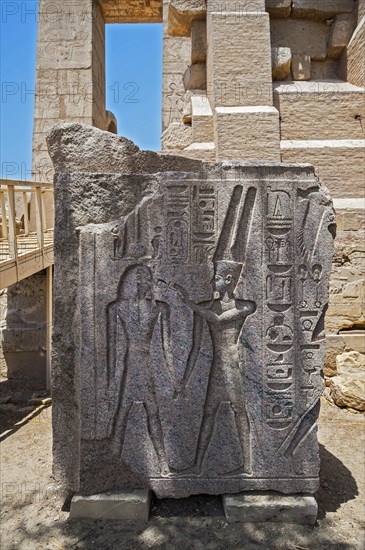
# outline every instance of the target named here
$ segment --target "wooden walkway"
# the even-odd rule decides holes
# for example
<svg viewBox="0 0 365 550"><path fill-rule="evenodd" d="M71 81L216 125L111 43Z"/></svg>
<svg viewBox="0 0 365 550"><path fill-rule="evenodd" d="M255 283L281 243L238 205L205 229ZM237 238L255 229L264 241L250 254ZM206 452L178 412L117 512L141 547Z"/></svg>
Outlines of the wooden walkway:
<svg viewBox="0 0 365 550"><path fill-rule="evenodd" d="M0 290L14 284L19 281L53 265L53 228L46 228L45 194L53 194L53 188L52 184L11 180L0 180L0 212L1 224L0 247ZM29 217L29 201L35 212L34 221L35 231L31 231L31 223ZM17 218L16 213L19 219L19 209L21 213L21 223Z"/></svg>
<svg viewBox="0 0 365 550"><path fill-rule="evenodd" d="M46 183L0 179L0 291L38 272L46 270L46 309L45 314L47 335L46 342L46 383L48 390L50 387L51 350L52 346L51 336L52 332L52 273L54 260L53 227L53 184Z"/></svg>

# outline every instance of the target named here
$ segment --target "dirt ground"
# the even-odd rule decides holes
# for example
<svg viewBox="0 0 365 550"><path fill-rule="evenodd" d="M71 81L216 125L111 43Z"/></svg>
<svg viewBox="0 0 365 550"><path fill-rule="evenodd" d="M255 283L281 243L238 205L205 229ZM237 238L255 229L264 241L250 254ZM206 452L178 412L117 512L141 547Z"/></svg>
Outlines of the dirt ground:
<svg viewBox="0 0 365 550"><path fill-rule="evenodd" d="M321 460L321 487L317 496L319 507L318 521L315 527L277 524L229 524L225 521L220 497L202 496L179 500L167 499L154 501L149 524L135 525L125 522L93 520L70 521L51 479L51 406L40 411L27 404L33 389L18 390L0 383L0 406L1 434L9 429L1 444L1 487L2 505L0 525L1 529L1 550L95 550L134 550L138 549L195 550L236 550L273 549L298 550L363 550L365 546L364 533L365 515L365 445L364 416L336 408L323 399L319 428ZM11 390L13 396L10 403L3 396ZM27 419L19 424L14 424L27 415ZM7 406L16 400L16 408Z"/></svg>

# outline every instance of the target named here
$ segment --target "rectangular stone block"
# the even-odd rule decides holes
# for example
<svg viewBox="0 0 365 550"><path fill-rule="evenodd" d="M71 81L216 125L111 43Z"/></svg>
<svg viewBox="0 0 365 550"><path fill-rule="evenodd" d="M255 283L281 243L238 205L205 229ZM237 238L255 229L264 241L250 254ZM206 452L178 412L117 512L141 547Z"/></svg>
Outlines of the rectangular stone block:
<svg viewBox="0 0 365 550"><path fill-rule="evenodd" d="M162 125L164 131L172 122L181 122L183 113L185 90L182 77L186 69L191 63L191 42L190 38L171 37L164 36L163 41L163 56L162 111Z"/></svg>
<svg viewBox="0 0 365 550"><path fill-rule="evenodd" d="M323 383L321 371L324 354L323 322L328 300L328 283L333 252L334 214L330 197L309 165L293 165L276 162L233 162L207 163L179 156L139 150L130 140L88 126L65 124L56 126L48 136L48 149L54 162L56 207L53 356L53 392L54 471L63 490L90 495L108 490L151 489L160 497L185 497L192 494L226 494L241 491L275 491L286 494L315 492L318 488L319 461L316 426ZM242 123L239 134L250 133ZM265 112L277 118L274 107Z"/></svg>
<svg viewBox="0 0 365 550"><path fill-rule="evenodd" d="M362 62L365 56L365 15L359 23L351 38L347 48L345 61L347 66L346 65L347 80L355 85L365 87L365 64Z"/></svg>
<svg viewBox="0 0 365 550"><path fill-rule="evenodd" d="M146 2L118 1L100 0L100 4L105 18L106 23L158 23L162 22L162 0L150 0Z"/></svg>
<svg viewBox="0 0 365 550"><path fill-rule="evenodd" d="M271 492L266 494L258 493L249 493L223 496L223 504L226 518L229 523L241 523L274 522L293 524L305 524L314 525L317 519L318 507L315 498L311 495L284 495L277 493Z"/></svg>
<svg viewBox="0 0 365 550"><path fill-rule="evenodd" d="M192 55L191 59L192 63L206 63L207 44L206 25L206 20L197 20L192 22L191 36L192 46Z"/></svg>
<svg viewBox="0 0 365 550"><path fill-rule="evenodd" d="M309 54L312 60L325 61L327 54L327 44L329 36L329 27L322 22L314 21L297 20L291 19L272 19L270 24L271 40L272 47L289 47L293 53L304 54Z"/></svg>
<svg viewBox="0 0 365 550"><path fill-rule="evenodd" d="M215 139L216 147L219 159L237 159L250 161L257 160L265 160L278 161L280 158L279 112L273 107L258 107L217 107L214 114L215 124Z"/></svg>
<svg viewBox="0 0 365 550"><path fill-rule="evenodd" d="M306 81L310 80L311 76L311 59L309 54L294 54L292 60L292 69L293 79L296 81Z"/></svg>
<svg viewBox="0 0 365 550"><path fill-rule="evenodd" d="M316 172L321 179L329 189L333 197L338 198L346 197L351 198L359 198L363 197L363 187L365 179L365 140L299 140L295 141L287 140L282 140L280 145L281 151L281 157L283 162L308 162L315 166Z"/></svg>
<svg viewBox="0 0 365 550"><path fill-rule="evenodd" d="M76 495L72 498L70 510L70 519L78 519L82 518L110 520L119 520L137 522L148 522L151 499L151 493L147 490L119 490L87 496Z"/></svg>
<svg viewBox="0 0 365 550"><path fill-rule="evenodd" d="M270 31L269 15L264 12L252 12L241 14L229 12L225 14L224 19L219 13L213 12L207 14L207 39L208 43L207 64L207 90L212 106L263 105L272 105L272 89Z"/></svg>
<svg viewBox="0 0 365 550"><path fill-rule="evenodd" d="M35 120L50 119L82 121L104 128L105 112L105 31L104 19L99 4L90 0L86 0L81 3L66 2L61 5L50 0L41 0L39 4L38 25L36 77L37 81L35 100ZM32 171L37 174L44 159L43 149L39 145L39 136L33 135ZM34 229L34 205L31 205L31 229ZM52 177L52 171L47 170L48 182Z"/></svg>
<svg viewBox="0 0 365 550"><path fill-rule="evenodd" d="M364 89L344 82L287 82L278 84L274 83L274 105L279 110L281 119L281 140L361 140L364 136L364 131L361 120L365 119L365 112Z"/></svg>
<svg viewBox="0 0 365 550"><path fill-rule="evenodd" d="M213 114L212 109L211 109L208 97L205 95L195 95L191 97L192 111L192 126L193 142L214 142Z"/></svg>
<svg viewBox="0 0 365 550"><path fill-rule="evenodd" d="M271 17L282 18L290 17L291 10L292 0L266 0L265 4L266 8Z"/></svg>
<svg viewBox="0 0 365 550"><path fill-rule="evenodd" d="M291 14L293 17L304 18L308 18L316 20L326 20L340 13L349 13L353 12L355 8L353 0L300 0L293 0L292 5L292 10Z"/></svg>
<svg viewBox="0 0 365 550"><path fill-rule="evenodd" d="M330 39L329 43L328 52L328 57L336 59L339 58L344 49L348 44L350 40L355 27L355 18L351 15L342 14L337 16L334 22L331 27Z"/></svg>
<svg viewBox="0 0 365 550"><path fill-rule="evenodd" d="M240 15L245 15L248 13L257 12L262 13L265 9L265 0L245 0L240 3L235 0L226 0L225 2L221 2L221 0L207 0L207 14L212 12L221 14L222 19L224 19L227 13L235 13L239 16ZM181 3L187 0L180 0Z"/></svg>
<svg viewBox="0 0 365 550"><path fill-rule="evenodd" d="M187 157L192 159L196 159L204 161L216 161L216 151L214 142L196 142L198 143L193 143L183 150L182 154Z"/></svg>

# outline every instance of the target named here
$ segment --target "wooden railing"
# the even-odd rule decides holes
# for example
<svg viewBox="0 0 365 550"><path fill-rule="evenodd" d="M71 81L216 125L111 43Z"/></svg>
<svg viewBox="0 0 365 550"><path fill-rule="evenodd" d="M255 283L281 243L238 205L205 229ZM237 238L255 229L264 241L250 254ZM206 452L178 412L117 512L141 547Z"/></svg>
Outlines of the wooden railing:
<svg viewBox="0 0 365 550"><path fill-rule="evenodd" d="M46 183L0 179L0 207L1 225L0 248L0 289L5 288L27 277L52 265L53 261L53 184ZM17 213L21 212L21 217L17 220Z"/></svg>

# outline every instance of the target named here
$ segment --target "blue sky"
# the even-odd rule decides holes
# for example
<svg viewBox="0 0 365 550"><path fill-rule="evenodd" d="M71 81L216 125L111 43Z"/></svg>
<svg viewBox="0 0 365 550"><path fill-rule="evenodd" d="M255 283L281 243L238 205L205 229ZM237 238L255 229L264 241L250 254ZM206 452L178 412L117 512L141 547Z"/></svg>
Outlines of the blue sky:
<svg viewBox="0 0 365 550"><path fill-rule="evenodd" d="M118 120L118 133L136 142L142 149L160 150L161 120L162 54L162 24L146 24L124 25L115 24L106 26L106 49L107 109L113 111ZM33 12L37 5L36 1L12 1L0 0L1 12L0 30L1 36L0 78L1 82L1 109L0 132L1 160L1 177L7 177L11 179L31 179L31 157L34 101L37 27L36 16Z"/></svg>

